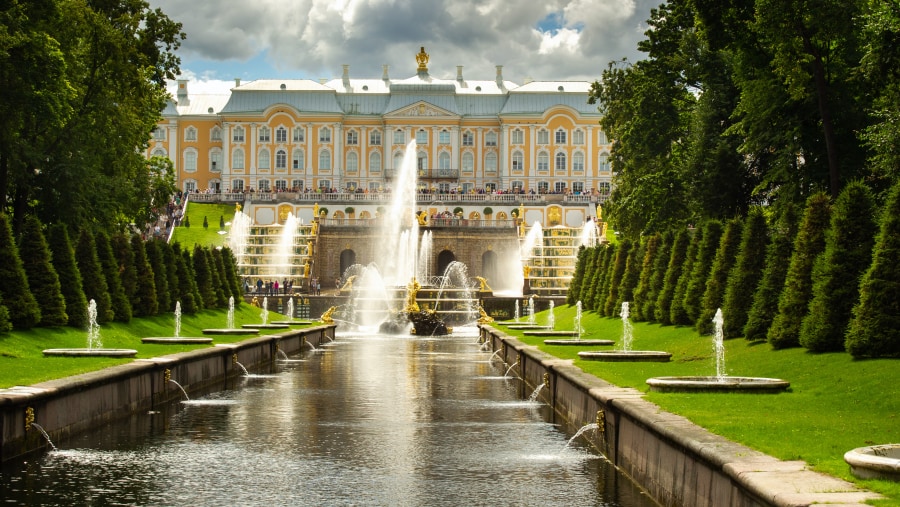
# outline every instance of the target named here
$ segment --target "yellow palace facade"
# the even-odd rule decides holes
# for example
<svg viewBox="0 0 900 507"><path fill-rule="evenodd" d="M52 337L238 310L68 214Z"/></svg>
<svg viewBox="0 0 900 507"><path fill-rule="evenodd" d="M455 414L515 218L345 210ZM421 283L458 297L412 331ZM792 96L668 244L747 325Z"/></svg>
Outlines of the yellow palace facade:
<svg viewBox="0 0 900 507"><path fill-rule="evenodd" d="M531 195L566 196L579 202L602 202L610 189L612 174L609 162L610 142L600 127L597 107L588 104L589 81L531 81L521 85L503 79L501 66L497 66L494 80L471 81L464 77L462 65L456 68L456 79L440 79L430 76L428 58L423 47L416 57L416 74L406 79L391 79L386 65L381 78L351 79L349 66L344 65L342 77L328 81L300 80L259 80L242 84L238 79L228 95L190 95L185 80L179 81L177 95L168 105L148 147L147 156L164 156L174 163L179 188L187 192L214 193L368 193L390 190L408 143L415 139L419 187L423 192L465 194L523 193Z"/></svg>

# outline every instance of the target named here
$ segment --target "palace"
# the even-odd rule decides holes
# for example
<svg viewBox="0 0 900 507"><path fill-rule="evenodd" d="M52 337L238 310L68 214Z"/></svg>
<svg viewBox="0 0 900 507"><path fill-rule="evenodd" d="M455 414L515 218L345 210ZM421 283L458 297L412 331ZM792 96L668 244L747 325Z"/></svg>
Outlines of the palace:
<svg viewBox="0 0 900 507"><path fill-rule="evenodd" d="M419 189L427 193L478 194L517 193L579 197L571 202L603 202L610 189L609 141L600 127L597 107L588 104L589 81L530 81L520 86L503 78L501 65L493 81L468 81L458 65L455 80L431 77L428 66L429 58L424 48L416 56L416 74L406 79L390 79L386 65L381 79L351 79L349 66L344 65L342 78L319 82L311 80L260 80L242 84L238 79L228 95L189 95L187 80L179 80L176 99L170 101L146 153L170 158L174 164L179 188L188 192L234 193L309 192L373 193L389 190L409 140L416 140Z"/></svg>

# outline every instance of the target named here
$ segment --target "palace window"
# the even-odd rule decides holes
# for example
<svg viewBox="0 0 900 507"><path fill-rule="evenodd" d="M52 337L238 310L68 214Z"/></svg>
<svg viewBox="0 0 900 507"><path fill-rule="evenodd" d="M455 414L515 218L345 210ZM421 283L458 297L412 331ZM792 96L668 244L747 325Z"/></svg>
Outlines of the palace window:
<svg viewBox="0 0 900 507"><path fill-rule="evenodd" d="M545 145L549 144L549 131L543 128L537 131L537 145Z"/></svg>
<svg viewBox="0 0 900 507"><path fill-rule="evenodd" d="M468 131L463 133L462 140L462 145L465 146L474 146L474 134Z"/></svg>
<svg viewBox="0 0 900 507"><path fill-rule="evenodd" d="M331 129L327 127L321 127L319 130L319 143L331 143Z"/></svg>
<svg viewBox="0 0 900 507"><path fill-rule="evenodd" d="M332 167L331 154L327 149L322 149L324 150L320 150L319 157L319 171L330 171Z"/></svg>
<svg viewBox="0 0 900 507"><path fill-rule="evenodd" d="M572 185L572 189L573 193L580 195L584 193L584 183L582 182L573 182Z"/></svg>
<svg viewBox="0 0 900 507"><path fill-rule="evenodd" d="M419 176L425 176L426 172L428 168L428 157L426 151L419 151L417 154L417 169Z"/></svg>
<svg viewBox="0 0 900 507"><path fill-rule="evenodd" d="M474 184L470 182L467 182L462 184L461 189L462 193L467 194L473 192L474 188Z"/></svg>
<svg viewBox="0 0 900 507"><path fill-rule="evenodd" d="M467 152L463 155L462 160L462 169L464 173L472 173L474 169L474 158L472 154Z"/></svg>
<svg viewBox="0 0 900 507"><path fill-rule="evenodd" d="M584 130L578 129L573 132L572 139L572 143L575 145L585 145L585 139Z"/></svg>
<svg viewBox="0 0 900 507"><path fill-rule="evenodd" d="M402 129L398 129L393 132L393 144L405 144L405 133Z"/></svg>
<svg viewBox="0 0 900 507"><path fill-rule="evenodd" d="M184 152L184 172L196 172L197 168L197 153L192 149Z"/></svg>
<svg viewBox="0 0 900 507"><path fill-rule="evenodd" d="M512 131L511 136L511 144L517 145L524 144L524 132L520 129L517 128Z"/></svg>
<svg viewBox="0 0 900 507"><path fill-rule="evenodd" d="M295 171L302 172L305 167L305 162L304 151L299 149L294 149L292 156L292 167Z"/></svg>
<svg viewBox="0 0 900 507"><path fill-rule="evenodd" d="M318 188L325 190L330 190L332 186L331 180L325 179L322 179L318 180Z"/></svg>
<svg viewBox="0 0 900 507"><path fill-rule="evenodd" d="M184 180L184 191L188 193L196 192L197 188L197 184L196 180L192 179L188 179Z"/></svg>
<svg viewBox="0 0 900 507"><path fill-rule="evenodd" d="M555 157L555 171L558 173L567 171L567 155L563 152L558 152Z"/></svg>
<svg viewBox="0 0 900 507"><path fill-rule="evenodd" d="M356 173L358 170L358 154L354 152L347 153L346 162L346 171L349 173Z"/></svg>
<svg viewBox="0 0 900 507"><path fill-rule="evenodd" d="M346 144L348 145L352 145L353 146L358 145L359 141L359 137L358 132L352 130L347 132Z"/></svg>
<svg viewBox="0 0 900 507"><path fill-rule="evenodd" d="M567 132L563 129L558 129L555 133L555 144L560 145L565 145L567 142Z"/></svg>
<svg viewBox="0 0 900 507"><path fill-rule="evenodd" d="M603 145L608 144L607 134L603 131L598 131L598 144L599 144Z"/></svg>
<svg viewBox="0 0 900 507"><path fill-rule="evenodd" d="M580 152L576 152L573 156L573 171L577 173L583 173L585 168L584 158L584 154Z"/></svg>
<svg viewBox="0 0 900 507"><path fill-rule="evenodd" d="M416 141L417 145L424 145L428 144L428 134L426 130L421 129L416 132Z"/></svg>
<svg viewBox="0 0 900 507"><path fill-rule="evenodd" d="M283 192L287 190L287 181L283 179L277 179L279 180L275 180L275 190L278 192Z"/></svg>
<svg viewBox="0 0 900 507"><path fill-rule="evenodd" d="M258 142L265 143L270 142L271 138L271 132L268 126L261 126L258 131Z"/></svg>
<svg viewBox="0 0 900 507"><path fill-rule="evenodd" d="M538 154L537 169L539 173L547 173L549 170L549 157L546 152L542 152Z"/></svg>
<svg viewBox="0 0 900 507"><path fill-rule="evenodd" d="M304 181L301 179L293 179L292 182L292 189L294 189L298 191L302 191L304 188Z"/></svg>
<svg viewBox="0 0 900 507"><path fill-rule="evenodd" d="M156 157L167 157L167 153L165 149L159 148L157 148L152 151L151 156Z"/></svg>
<svg viewBox="0 0 900 507"><path fill-rule="evenodd" d="M185 141L197 141L197 129L193 127L188 127L185 131Z"/></svg>
<svg viewBox="0 0 900 507"><path fill-rule="evenodd" d="M566 182L562 181L556 181L554 185L554 189L556 193L564 193L566 189Z"/></svg>
<svg viewBox="0 0 900 507"><path fill-rule="evenodd" d="M305 128L297 126L293 130L293 142L298 142L300 143L305 142Z"/></svg>
<svg viewBox="0 0 900 507"><path fill-rule="evenodd" d="M210 172L221 172L222 168L222 154L221 149L217 148L211 150L209 154L210 166Z"/></svg>
<svg viewBox="0 0 900 507"><path fill-rule="evenodd" d="M244 180L242 179L233 179L231 182L231 186L232 192L240 193L243 192L244 188Z"/></svg>
<svg viewBox="0 0 900 507"><path fill-rule="evenodd" d="M232 142L244 142L245 138L245 131L243 127L239 126L234 128L233 133Z"/></svg>
<svg viewBox="0 0 900 507"><path fill-rule="evenodd" d="M258 191L263 192L270 192L270 181L267 179L261 179L257 181L258 185Z"/></svg>
<svg viewBox="0 0 900 507"><path fill-rule="evenodd" d="M440 172L446 172L450 170L451 162L451 158L448 152L442 152L439 156L438 163L438 167ZM440 174L442 176L444 175Z"/></svg>
<svg viewBox="0 0 900 507"><path fill-rule="evenodd" d="M599 171L602 172L609 172L610 168L609 159L607 155L601 155L599 158Z"/></svg>
<svg viewBox="0 0 900 507"><path fill-rule="evenodd" d="M542 181L538 182L538 192L541 193L548 193L549 191L549 183L546 181Z"/></svg>
<svg viewBox="0 0 900 507"><path fill-rule="evenodd" d="M287 167L287 154L285 150L280 149L276 151L276 157L275 168L278 170L285 170Z"/></svg>
<svg viewBox="0 0 900 507"><path fill-rule="evenodd" d="M609 182L601 182L598 189L601 194L607 195L610 193L611 187Z"/></svg>
<svg viewBox="0 0 900 507"><path fill-rule="evenodd" d="M244 168L244 153L242 149L236 149L232 155L232 169L243 170Z"/></svg>
<svg viewBox="0 0 900 507"><path fill-rule="evenodd" d="M517 151L513 152L512 157L512 162L511 167L512 171L517 172L522 172L524 169L524 157L522 152L517 150Z"/></svg>
<svg viewBox="0 0 900 507"><path fill-rule="evenodd" d="M258 155L258 169L262 170L266 170L270 169L270 160L271 156L268 150L261 150Z"/></svg>
<svg viewBox="0 0 900 507"><path fill-rule="evenodd" d="M222 129L218 126L216 126L211 129L210 136L210 140L216 142L221 142L222 140Z"/></svg>
<svg viewBox="0 0 900 507"><path fill-rule="evenodd" d="M523 191L524 189L524 185L523 181L519 180L513 180L510 186L513 191Z"/></svg>
<svg viewBox="0 0 900 507"><path fill-rule="evenodd" d="M448 130L444 129L439 132L439 144L450 144L450 133Z"/></svg>
<svg viewBox="0 0 900 507"><path fill-rule="evenodd" d="M496 153L488 153L485 157L485 173L490 174L496 174L498 162Z"/></svg>
<svg viewBox="0 0 900 507"><path fill-rule="evenodd" d="M369 144L373 146L380 146L382 143L382 134L380 130L374 130L370 132L370 137Z"/></svg>
<svg viewBox="0 0 900 507"><path fill-rule="evenodd" d="M496 132L488 132L485 136L485 146L497 146L497 136Z"/></svg>
<svg viewBox="0 0 900 507"><path fill-rule="evenodd" d="M287 130L283 127L278 127L275 132L275 139L277 143L287 143Z"/></svg>
<svg viewBox="0 0 900 507"><path fill-rule="evenodd" d="M382 163L381 154L377 152L370 153L369 162L369 173L380 173L382 168Z"/></svg>
<svg viewBox="0 0 900 507"><path fill-rule="evenodd" d="M159 141L164 141L166 138L166 129L162 127L158 127L153 130L153 134L152 135L154 140Z"/></svg>

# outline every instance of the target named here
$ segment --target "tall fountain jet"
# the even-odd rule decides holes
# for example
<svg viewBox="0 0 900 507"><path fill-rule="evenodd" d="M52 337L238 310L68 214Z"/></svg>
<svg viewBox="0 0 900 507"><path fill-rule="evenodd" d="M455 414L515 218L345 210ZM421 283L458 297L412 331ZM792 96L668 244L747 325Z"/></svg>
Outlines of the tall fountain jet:
<svg viewBox="0 0 900 507"><path fill-rule="evenodd" d="M417 274L419 234L418 222L415 218L417 185L416 162L416 143L413 139L407 146L400 168L396 168L397 172L391 192L391 203L382 222L381 243L376 254L376 263L384 283L389 286L404 286Z"/></svg>

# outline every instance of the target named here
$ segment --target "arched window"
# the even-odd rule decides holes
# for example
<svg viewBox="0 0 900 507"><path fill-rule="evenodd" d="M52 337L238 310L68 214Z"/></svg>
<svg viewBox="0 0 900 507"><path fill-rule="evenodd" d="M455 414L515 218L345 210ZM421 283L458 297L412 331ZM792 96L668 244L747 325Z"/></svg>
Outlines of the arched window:
<svg viewBox="0 0 900 507"><path fill-rule="evenodd" d="M283 170L287 169L287 154L285 150L281 149L276 151L276 158L275 165L276 169Z"/></svg>
<svg viewBox="0 0 900 507"><path fill-rule="evenodd" d="M537 169L539 173L545 173L549 171L549 155L545 152L541 151L538 155L537 165Z"/></svg>
<svg viewBox="0 0 900 507"><path fill-rule="evenodd" d="M495 132L488 132L485 136L485 146L497 146L497 133Z"/></svg>
<svg viewBox="0 0 900 507"><path fill-rule="evenodd" d="M243 127L239 126L234 128L232 142L244 142L245 138L245 131Z"/></svg>
<svg viewBox="0 0 900 507"><path fill-rule="evenodd" d="M264 143L270 142L271 138L270 129L266 126L261 126L258 131L258 141Z"/></svg>
<svg viewBox="0 0 900 507"><path fill-rule="evenodd" d="M400 129L396 129L393 133L393 144L405 144L405 133L404 131Z"/></svg>
<svg viewBox="0 0 900 507"><path fill-rule="evenodd" d="M463 154L462 161L462 168L463 172L471 173L474 169L474 158L472 153L468 152Z"/></svg>
<svg viewBox="0 0 900 507"><path fill-rule="evenodd" d="M324 143L331 143L331 129L327 127L321 127L319 130L319 142Z"/></svg>
<svg viewBox="0 0 900 507"><path fill-rule="evenodd" d="M184 172L196 172L197 168L197 152L191 149L184 152Z"/></svg>
<svg viewBox="0 0 900 507"><path fill-rule="evenodd" d="M275 132L275 139L277 143L287 143L287 129L279 125Z"/></svg>
<svg viewBox="0 0 900 507"><path fill-rule="evenodd" d="M210 136L210 140L215 142L219 142L222 141L222 129L218 126L216 126L211 129Z"/></svg>
<svg viewBox="0 0 900 507"><path fill-rule="evenodd" d="M197 129L193 127L188 127L185 131L185 141L197 141Z"/></svg>
<svg viewBox="0 0 900 507"><path fill-rule="evenodd" d="M346 143L348 145L358 145L359 139L359 137L358 132L354 131L355 130L351 130L347 132L347 136Z"/></svg>
<svg viewBox="0 0 900 507"><path fill-rule="evenodd" d="M608 144L607 134L603 131L599 131L598 134L598 144L602 144L603 145Z"/></svg>
<svg viewBox="0 0 900 507"><path fill-rule="evenodd" d="M233 192L243 192L244 188L244 180L242 179L233 179L231 183L231 188Z"/></svg>
<svg viewBox="0 0 900 507"><path fill-rule="evenodd" d="M210 168L209 168L211 172L221 172L222 168L222 152L220 148L215 148L209 151Z"/></svg>
<svg viewBox="0 0 900 507"><path fill-rule="evenodd" d="M598 163L600 172L609 172L610 170L609 157L605 153L599 157Z"/></svg>
<svg viewBox="0 0 900 507"><path fill-rule="evenodd" d="M498 162L496 153L488 153L485 157L485 172L490 174L494 174L497 172L497 168Z"/></svg>
<svg viewBox="0 0 900 507"><path fill-rule="evenodd" d="M417 170L420 176L424 176L428 168L428 157L426 151L418 151L416 160L417 162Z"/></svg>
<svg viewBox="0 0 900 507"><path fill-rule="evenodd" d="M423 145L428 144L428 132L423 129L421 129L416 132L416 141L417 145Z"/></svg>
<svg viewBox="0 0 900 507"><path fill-rule="evenodd" d="M319 153L319 167L318 167L320 171L331 171L332 167L331 153L326 149L322 149Z"/></svg>
<svg viewBox="0 0 900 507"><path fill-rule="evenodd" d="M292 167L296 172L302 172L305 168L305 162L304 151L299 149L294 149L292 156Z"/></svg>
<svg viewBox="0 0 900 507"><path fill-rule="evenodd" d="M563 152L558 152L555 157L555 168L556 172L563 172L567 171L567 155Z"/></svg>
<svg viewBox="0 0 900 507"><path fill-rule="evenodd" d="M293 130L293 142L297 142L300 143L305 142L305 131L304 127L297 126Z"/></svg>
<svg viewBox="0 0 900 507"><path fill-rule="evenodd" d="M573 171L583 173L585 169L584 154L581 152L576 152L573 156Z"/></svg>
<svg viewBox="0 0 900 507"><path fill-rule="evenodd" d="M235 149L232 155L232 169L236 169L243 170L244 168L244 153L242 149Z"/></svg>
<svg viewBox="0 0 900 507"><path fill-rule="evenodd" d="M439 133L439 143L442 144L450 144L450 133L447 129L442 129Z"/></svg>
<svg viewBox="0 0 900 507"><path fill-rule="evenodd" d="M584 143L585 138L584 131L580 129L578 129L573 132L572 140L573 144L578 145L583 145Z"/></svg>
<svg viewBox="0 0 900 507"><path fill-rule="evenodd" d="M465 146L474 146L474 135L471 131L467 131L463 133L462 138L462 145Z"/></svg>
<svg viewBox="0 0 900 507"><path fill-rule="evenodd" d="M381 172L382 166L381 154L377 152L372 152L369 157L369 173L376 173Z"/></svg>
<svg viewBox="0 0 900 507"><path fill-rule="evenodd" d="M438 163L439 170L446 171L450 170L451 160L450 154L446 152L442 152L439 156Z"/></svg>
<svg viewBox="0 0 900 507"><path fill-rule="evenodd" d="M549 131L543 128L537 131L537 144L541 145L545 145L549 144Z"/></svg>
<svg viewBox="0 0 900 507"><path fill-rule="evenodd" d="M377 130L370 131L370 137L369 144L373 146L380 146L382 143L382 135L381 131Z"/></svg>
<svg viewBox="0 0 900 507"><path fill-rule="evenodd" d="M347 154L346 161L346 171L350 173L356 173L358 170L358 154L355 152L351 152Z"/></svg>
<svg viewBox="0 0 900 507"><path fill-rule="evenodd" d="M151 156L167 157L167 153L165 149L161 148L156 148L152 151Z"/></svg>
<svg viewBox="0 0 900 507"><path fill-rule="evenodd" d="M393 169L396 175L397 172L398 173L402 165L403 157L403 153L401 152L397 152L394 154L393 161Z"/></svg>
<svg viewBox="0 0 900 507"><path fill-rule="evenodd" d="M270 160L271 156L268 150L261 150L258 155L258 169L265 170L270 169Z"/></svg>
<svg viewBox="0 0 900 507"><path fill-rule="evenodd" d="M524 169L524 156L522 152L517 150L517 151L513 152L512 157L511 169L515 172L522 172Z"/></svg>
<svg viewBox="0 0 900 507"><path fill-rule="evenodd" d="M511 144L517 145L524 144L524 134L521 129L515 128L511 133Z"/></svg>
<svg viewBox="0 0 900 507"><path fill-rule="evenodd" d="M565 145L567 142L567 131L561 128L555 132L555 144L560 145Z"/></svg>

